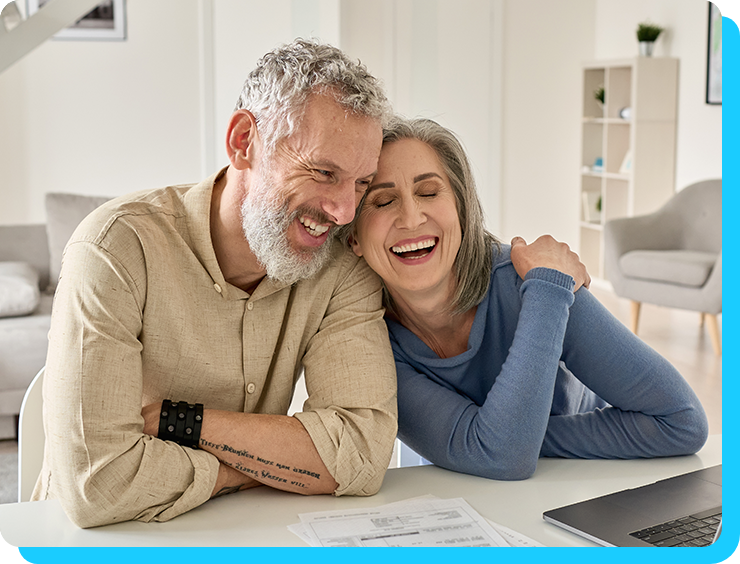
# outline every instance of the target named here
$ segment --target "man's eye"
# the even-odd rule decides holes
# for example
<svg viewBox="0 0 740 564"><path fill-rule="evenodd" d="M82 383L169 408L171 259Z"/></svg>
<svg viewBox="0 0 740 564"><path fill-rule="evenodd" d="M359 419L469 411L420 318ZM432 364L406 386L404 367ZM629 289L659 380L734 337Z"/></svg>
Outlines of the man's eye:
<svg viewBox="0 0 740 564"><path fill-rule="evenodd" d="M316 173L322 176L329 177L331 177L332 173L331 172L326 170L316 169Z"/></svg>

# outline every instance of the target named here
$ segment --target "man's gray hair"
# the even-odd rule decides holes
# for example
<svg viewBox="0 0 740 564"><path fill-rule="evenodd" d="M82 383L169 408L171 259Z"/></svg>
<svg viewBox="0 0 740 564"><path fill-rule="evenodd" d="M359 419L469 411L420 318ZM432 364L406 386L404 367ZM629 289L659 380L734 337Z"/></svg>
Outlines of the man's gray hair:
<svg viewBox="0 0 740 564"><path fill-rule="evenodd" d="M383 145L403 139L416 139L429 145L436 153L444 170L448 177L455 197L458 216L462 233L462 241L453 267L457 280L457 287L450 306L453 313L462 313L479 304L487 294L491 275L493 252L500 252L500 241L485 228L483 208L478 196L471 167L465 151L461 143L454 133L429 119L406 119L396 116L384 130ZM390 295L385 291L386 306L393 311L394 306Z"/></svg>
<svg viewBox="0 0 740 564"><path fill-rule="evenodd" d="M360 62L353 62L340 50L330 45L299 38L266 54L248 76L234 110L245 109L251 112L255 117L268 154L273 151L278 141L295 131L308 98L313 94L330 94L343 107L352 114L377 120L381 127L385 126L392 115L391 107L378 80L372 76Z"/></svg>

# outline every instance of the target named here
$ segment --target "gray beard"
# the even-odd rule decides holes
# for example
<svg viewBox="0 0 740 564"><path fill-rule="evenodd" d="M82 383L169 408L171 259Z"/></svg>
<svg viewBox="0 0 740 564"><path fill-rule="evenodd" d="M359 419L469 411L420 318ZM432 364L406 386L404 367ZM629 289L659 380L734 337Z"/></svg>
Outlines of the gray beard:
<svg viewBox="0 0 740 564"><path fill-rule="evenodd" d="M276 190L267 182L263 182L260 186L255 186L245 198L241 206L243 231L252 252L266 271L267 277L288 285L313 276L322 269L331 257L334 236L331 232L324 244L317 248L298 251L292 249L287 237L287 231L294 220L307 212L304 206L289 214L287 201L281 204L274 196ZM316 213L308 215L316 217Z"/></svg>

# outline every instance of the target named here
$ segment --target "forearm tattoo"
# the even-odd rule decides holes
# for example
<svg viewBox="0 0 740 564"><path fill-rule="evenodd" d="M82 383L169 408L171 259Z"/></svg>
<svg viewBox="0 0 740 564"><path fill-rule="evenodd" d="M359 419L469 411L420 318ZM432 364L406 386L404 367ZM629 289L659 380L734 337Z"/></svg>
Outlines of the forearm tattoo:
<svg viewBox="0 0 740 564"><path fill-rule="evenodd" d="M245 474L252 476L261 481L269 480L274 482L287 484L303 488L309 488L303 481L306 477L320 480L321 476L319 473L269 460L253 454L245 450L237 449L225 444L216 444L201 438L200 443L201 447L207 447L212 450L230 453L238 457L237 462L232 462L222 461L227 465ZM289 479L275 475L268 469L262 469L258 470L245 466L242 462L252 461L262 466L268 466L280 470L292 471L295 475L295 479Z"/></svg>

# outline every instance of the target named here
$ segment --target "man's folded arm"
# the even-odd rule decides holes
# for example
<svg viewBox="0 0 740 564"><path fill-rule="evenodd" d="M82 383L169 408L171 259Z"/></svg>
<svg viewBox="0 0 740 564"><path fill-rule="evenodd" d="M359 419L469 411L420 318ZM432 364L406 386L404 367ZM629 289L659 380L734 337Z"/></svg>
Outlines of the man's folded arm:
<svg viewBox="0 0 740 564"><path fill-rule="evenodd" d="M293 417L281 415L245 413L204 409L199 448L214 455L225 465L241 473L247 484L255 481L274 488L307 495L333 493L337 485L319 456L310 437L300 422ZM158 432L160 404L153 404L142 409L145 420L144 432L156 436Z"/></svg>
<svg viewBox="0 0 740 564"><path fill-rule="evenodd" d="M320 329L312 338L303 360L309 397L303 411L292 416L243 413L205 409L199 447L216 456L222 463L267 486L306 495L333 493L337 495L372 495L379 489L391 456L397 429L395 366L382 313L380 283L363 262L349 256L350 262L323 318ZM145 431L157 435L158 405L144 407Z"/></svg>
<svg viewBox="0 0 740 564"><path fill-rule="evenodd" d="M140 334L145 295L146 276L143 267L137 272L124 268L118 260L94 243L78 242L68 246L55 300L44 384L44 409L48 470L54 476L52 496L58 498L69 517L79 526L88 527L128 520L168 520L205 502L213 495L219 471L219 459L204 451L186 448L144 434L141 406L143 388ZM44 480L49 480L46 475L36 489L35 497L46 497Z"/></svg>

